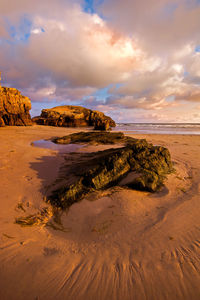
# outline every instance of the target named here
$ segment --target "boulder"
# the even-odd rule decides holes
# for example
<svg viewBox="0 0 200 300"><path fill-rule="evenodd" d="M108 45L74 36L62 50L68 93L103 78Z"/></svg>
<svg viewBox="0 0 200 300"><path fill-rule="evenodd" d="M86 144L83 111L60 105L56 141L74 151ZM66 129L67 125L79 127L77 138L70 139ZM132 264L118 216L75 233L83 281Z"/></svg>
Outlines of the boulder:
<svg viewBox="0 0 200 300"><path fill-rule="evenodd" d="M123 177L127 176L129 172L134 172L137 176L132 181L128 183L128 187L139 190L154 192L158 191L162 185L167 174L171 172L173 168L169 151L165 148L160 146L154 146L143 139L134 139L130 138L126 139L120 132L117 140L125 144L125 146L117 149L111 149L91 154L92 158L88 157L82 163L78 161L73 163L73 171L72 169L67 172L63 184L53 191L51 193L48 198L49 202L54 206L64 209L67 208L74 203L82 199L85 194L95 190L105 189L106 188L115 185L120 182ZM118 137L112 133L102 133L102 138L108 135L107 142L112 141ZM81 132L81 138L83 142L84 133L87 141L88 139L88 134L92 136L92 133L87 133ZM73 142L73 135L70 135L68 141ZM98 138L98 142L102 143L102 139ZM111 138L111 135L115 136L114 139Z"/></svg>
<svg viewBox="0 0 200 300"><path fill-rule="evenodd" d="M97 130L107 130L111 128L116 126L115 122L109 117L104 115L102 112L89 110L83 107L77 106L59 106L49 109L43 109L40 116L32 119L36 124L43 125L53 126L66 127L84 127L93 126Z"/></svg>
<svg viewBox="0 0 200 300"><path fill-rule="evenodd" d="M18 90L14 88L0 87L0 127L7 125L14 126L21 126L32 125L31 117L29 113L29 111L31 108L31 102L29 98L22 95L21 94Z"/></svg>

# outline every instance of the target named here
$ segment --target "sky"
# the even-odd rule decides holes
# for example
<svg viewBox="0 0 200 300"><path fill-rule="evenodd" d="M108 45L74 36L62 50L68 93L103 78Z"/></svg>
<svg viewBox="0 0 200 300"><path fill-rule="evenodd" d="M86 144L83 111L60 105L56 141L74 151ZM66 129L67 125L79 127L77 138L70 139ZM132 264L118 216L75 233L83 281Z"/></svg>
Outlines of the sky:
<svg viewBox="0 0 200 300"><path fill-rule="evenodd" d="M2 74L2 85L19 89L23 94L31 99L32 105L31 116L39 115L42 109L62 105L79 105L92 109L101 111L110 116L117 122L187 122L200 123L200 0L51 0L0 0L0 70Z"/></svg>

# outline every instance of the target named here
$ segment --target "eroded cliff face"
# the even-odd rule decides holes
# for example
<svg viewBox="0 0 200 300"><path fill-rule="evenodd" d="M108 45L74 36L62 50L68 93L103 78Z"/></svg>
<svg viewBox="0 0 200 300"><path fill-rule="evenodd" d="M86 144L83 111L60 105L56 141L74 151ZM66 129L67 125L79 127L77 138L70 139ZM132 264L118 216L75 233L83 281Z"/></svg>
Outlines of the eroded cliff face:
<svg viewBox="0 0 200 300"><path fill-rule="evenodd" d="M59 106L49 109L43 109L40 117L33 118L33 121L40 125L58 126L67 127L82 127L93 126L97 130L107 130L111 127L116 126L115 122L109 117L98 111L94 111L78 106Z"/></svg>
<svg viewBox="0 0 200 300"><path fill-rule="evenodd" d="M31 108L31 102L29 98L22 95L18 90L14 88L0 87L0 127L7 125L12 126L23 126L32 125L31 117L29 113L29 111Z"/></svg>

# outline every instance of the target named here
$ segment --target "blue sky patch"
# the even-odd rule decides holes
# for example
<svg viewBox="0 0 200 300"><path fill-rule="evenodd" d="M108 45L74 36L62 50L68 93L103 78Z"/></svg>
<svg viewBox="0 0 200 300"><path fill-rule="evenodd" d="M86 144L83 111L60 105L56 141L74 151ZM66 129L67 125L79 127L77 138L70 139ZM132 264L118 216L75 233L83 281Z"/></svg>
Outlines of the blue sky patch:
<svg viewBox="0 0 200 300"><path fill-rule="evenodd" d="M94 1L92 0L84 0L83 10L88 13L89 13L93 14L94 12Z"/></svg>
<svg viewBox="0 0 200 300"><path fill-rule="evenodd" d="M83 9L86 12L92 14L97 13L96 8L98 8L98 6L99 6L105 1L103 0L84 0Z"/></svg>
<svg viewBox="0 0 200 300"><path fill-rule="evenodd" d="M20 19L19 25L17 26L12 25L8 20L6 20L7 28L7 30L10 36L14 41L19 42L27 42L29 39L31 33L32 23L30 19L25 15Z"/></svg>
<svg viewBox="0 0 200 300"><path fill-rule="evenodd" d="M197 47L196 45L195 52L200 52L200 45L198 45Z"/></svg>

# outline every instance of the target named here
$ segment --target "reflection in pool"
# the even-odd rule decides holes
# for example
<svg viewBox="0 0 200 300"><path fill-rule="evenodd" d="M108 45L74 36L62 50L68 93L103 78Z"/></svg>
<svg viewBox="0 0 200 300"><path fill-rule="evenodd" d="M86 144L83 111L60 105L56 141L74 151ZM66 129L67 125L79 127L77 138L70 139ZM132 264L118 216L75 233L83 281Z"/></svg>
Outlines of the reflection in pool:
<svg viewBox="0 0 200 300"><path fill-rule="evenodd" d="M49 149L58 151L62 153L66 153L75 152L80 149L84 147L86 145L74 144L65 144L67 145L60 144L56 144L54 143L50 140L40 140L32 142L32 145L36 147L43 148L47 148Z"/></svg>

